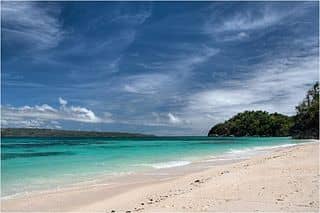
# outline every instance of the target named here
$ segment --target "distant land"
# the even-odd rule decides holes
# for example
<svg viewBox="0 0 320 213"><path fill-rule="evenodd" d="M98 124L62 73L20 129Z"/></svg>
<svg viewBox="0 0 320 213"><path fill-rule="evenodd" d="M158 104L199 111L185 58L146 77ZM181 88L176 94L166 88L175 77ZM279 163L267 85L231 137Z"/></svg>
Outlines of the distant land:
<svg viewBox="0 0 320 213"><path fill-rule="evenodd" d="M228 120L222 123L217 124L210 129L208 136L259 136L270 137L291 136L297 139L319 139L319 82L317 82L308 90L304 99L296 108L296 115L292 116L288 116L277 113L273 113L271 114L265 111L247 111L239 113Z"/></svg>
<svg viewBox="0 0 320 213"><path fill-rule="evenodd" d="M65 130L49 129L27 128L2 128L1 131L1 137L155 137L154 135L150 135L137 133L113 132L107 132L87 131L83 131Z"/></svg>

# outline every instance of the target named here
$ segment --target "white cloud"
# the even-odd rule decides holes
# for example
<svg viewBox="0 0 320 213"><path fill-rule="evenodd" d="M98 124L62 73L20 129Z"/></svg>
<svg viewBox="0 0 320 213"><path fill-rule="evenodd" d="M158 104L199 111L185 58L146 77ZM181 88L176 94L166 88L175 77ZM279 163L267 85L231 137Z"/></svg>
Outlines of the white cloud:
<svg viewBox="0 0 320 213"><path fill-rule="evenodd" d="M286 17L294 15L295 16L301 15L307 11L306 8L308 8L308 4L304 5L304 4L295 5L289 8L285 7L274 6L273 4L262 4L256 7L251 7L241 8L241 7L233 13L222 15L217 19L217 15L213 10L212 16L208 18L205 24L205 32L218 32L239 31L243 31L256 30L266 28L274 25L281 24L282 21L285 21Z"/></svg>
<svg viewBox="0 0 320 213"><path fill-rule="evenodd" d="M244 32L240 32L234 35L232 34L233 35L228 35L223 38L222 41L239 41L244 40L250 38L250 37L249 33Z"/></svg>
<svg viewBox="0 0 320 213"><path fill-rule="evenodd" d="M156 64L154 65L156 70L171 71L169 72L176 73L180 73L180 77L181 77L181 73L187 74L188 72L192 71L195 67L204 63L212 57L219 53L220 51L219 49L205 45L199 44L185 44L183 45L178 45L176 48L177 53L173 54L164 55L160 55L163 59L164 62L161 64Z"/></svg>
<svg viewBox="0 0 320 213"><path fill-rule="evenodd" d="M191 106L195 109L200 108L201 110L208 109L208 111L214 107L218 108L223 107L249 103L253 100L257 100L257 97L253 95L251 91L243 89L237 88L236 91L233 87L232 89L217 89L205 91L200 92L193 95L190 101Z"/></svg>
<svg viewBox="0 0 320 213"><path fill-rule="evenodd" d="M118 11L118 14L114 14L114 18L111 19L110 22L114 22L118 24L135 25L140 25L144 23L152 14L152 13L151 9L145 9L147 10L143 10L137 13L128 14L121 14L121 11Z"/></svg>
<svg viewBox="0 0 320 213"><path fill-rule="evenodd" d="M38 106L36 104L35 108L36 110L44 112L47 111L57 112L57 110L50 106L46 104L42 104L44 105ZM28 107L23 109L27 110L32 108L27 106L25 106Z"/></svg>
<svg viewBox="0 0 320 213"><path fill-rule="evenodd" d="M149 73L130 76L121 81L120 80L121 90L129 93L141 95L141 99L139 97L131 102L126 103L129 105L134 104L127 109L133 111L134 115L127 116L125 121L116 120L119 122L134 125L153 126L157 127L171 126L177 128L182 128L190 124L189 119L181 118L179 113L167 112L153 112L151 117L145 114L146 112L156 110L165 105L167 108L170 104L174 107L177 104L181 106L186 99L187 96L181 96L181 90L186 88L185 87L186 82L190 81L193 74L193 70L210 59L212 57L219 53L219 49L218 49L201 44L197 45L193 44L181 44L171 47L180 50L175 54L163 54L159 53L159 57L157 57L157 61L153 61L148 63L138 64L144 68L148 69ZM141 102L141 108L135 108ZM142 109L144 115L140 114Z"/></svg>
<svg viewBox="0 0 320 213"><path fill-rule="evenodd" d="M5 41L12 42L25 42L29 44L31 48L45 49L47 48L54 47L62 40L63 36L62 26L58 20L57 15L59 12L58 8L54 7L47 7L47 5L42 4L40 5L35 2L10 2L6 1L1 3L2 21L2 28Z"/></svg>
<svg viewBox="0 0 320 213"><path fill-rule="evenodd" d="M10 119L8 120L2 119L1 122L2 127L7 127L26 128L40 128L57 129L61 129L60 123L57 121L51 121L49 122L45 120L37 119L29 119L21 118L17 118L15 119Z"/></svg>
<svg viewBox="0 0 320 213"><path fill-rule="evenodd" d="M69 111L73 118L74 117L75 117L77 121L88 122L96 123L101 122L103 122L103 120L95 115L93 111L86 109L88 108L81 107L77 107L71 106L69 109L71 110Z"/></svg>
<svg viewBox="0 0 320 213"><path fill-rule="evenodd" d="M62 105L66 105L68 102L62 98L60 96L59 99L59 103Z"/></svg>
<svg viewBox="0 0 320 213"><path fill-rule="evenodd" d="M11 125L15 127L28 128L39 128L45 125L44 121L31 119L25 120L8 120L2 119L1 122L2 126L6 127L7 126L11 126Z"/></svg>
<svg viewBox="0 0 320 213"><path fill-rule="evenodd" d="M169 55L171 54L161 56L165 62L151 62L150 64L142 63L137 64L151 71L157 71L157 73L152 73L135 75L127 77L122 84L123 84L122 89L127 92L131 93L142 94L147 94L168 93L169 91L176 90L179 85L179 83L190 76L190 72L197 66L205 62L218 53L220 49L213 48L205 45L193 46L183 45L178 47L184 51L182 53L178 53L174 55Z"/></svg>
<svg viewBox="0 0 320 213"><path fill-rule="evenodd" d="M138 84L140 83L134 83L137 84L136 88L135 86L134 86L126 84L123 89L127 92L131 93L146 94L152 94L152 91L151 93L148 91L141 91L138 89L137 86L140 87L140 88L142 87Z"/></svg>
<svg viewBox="0 0 320 213"><path fill-rule="evenodd" d="M152 127L168 127L181 128L185 129L186 124L187 125L191 123L187 120L181 118L180 115L176 115L179 113L165 112L153 112L151 113L145 113L142 115L137 115L133 117L129 117L122 120L122 119L117 120L117 123L133 125L136 125ZM168 130L171 131L171 129Z"/></svg>
<svg viewBox="0 0 320 213"><path fill-rule="evenodd" d="M2 121L2 125L7 126L24 126L29 127L33 126L36 127L45 126L50 122L56 127L62 127L53 122L59 120L82 122L87 123L108 123L113 122L111 113L104 113L103 117L96 116L94 112L84 107L74 106L67 106L67 101L60 98L59 99L61 107L57 109L45 104L39 106L37 105L33 107L31 106L16 107L4 106L1 107Z"/></svg>
<svg viewBox="0 0 320 213"><path fill-rule="evenodd" d="M168 84L172 83L171 77L163 74L140 74L142 75L137 75L128 77L125 81L125 85L123 86L123 90L130 93L143 94L154 94L161 90L165 89Z"/></svg>
<svg viewBox="0 0 320 213"><path fill-rule="evenodd" d="M263 10L259 11L248 11L239 13L225 20L220 27L214 29L218 32L227 31L232 31L253 30L263 28L279 23L279 21L287 15L286 13L281 13L277 12L271 8L264 8ZM260 14L258 15L255 13L259 12Z"/></svg>
<svg viewBox="0 0 320 213"><path fill-rule="evenodd" d="M300 3L297 5L293 5L290 8L286 7L277 6L273 4L262 4L262 3L258 6L252 3L252 7L243 7L239 6L239 8L233 12L224 14L223 11L218 10L214 7L210 9L211 13L205 22L203 26L203 32L211 36L215 40L226 42L233 41L239 41L246 40L252 37L258 36L275 26L280 26L309 11L310 4L306 3ZM261 33L256 33L259 31Z"/></svg>
<svg viewBox="0 0 320 213"><path fill-rule="evenodd" d="M169 111L168 116L169 118L169 122L174 124L181 123L181 122L180 118L179 118L171 113Z"/></svg>

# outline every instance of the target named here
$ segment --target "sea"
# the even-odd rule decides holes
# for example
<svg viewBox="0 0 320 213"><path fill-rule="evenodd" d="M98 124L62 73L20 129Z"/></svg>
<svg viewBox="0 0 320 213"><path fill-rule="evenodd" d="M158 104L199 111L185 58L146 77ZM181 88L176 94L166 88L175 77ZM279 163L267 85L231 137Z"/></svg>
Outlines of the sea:
<svg viewBox="0 0 320 213"><path fill-rule="evenodd" d="M43 190L58 189L80 183L93 182L99 178L123 176L140 172L153 171L170 168L174 168L185 167L191 164L199 162L210 162L219 161L227 159L244 159L261 152L265 152L272 149L297 145L297 144L309 142L308 140L295 140L288 137L183 137L157 137L135 138L21 138L1 138L1 198L4 199L19 195Z"/></svg>

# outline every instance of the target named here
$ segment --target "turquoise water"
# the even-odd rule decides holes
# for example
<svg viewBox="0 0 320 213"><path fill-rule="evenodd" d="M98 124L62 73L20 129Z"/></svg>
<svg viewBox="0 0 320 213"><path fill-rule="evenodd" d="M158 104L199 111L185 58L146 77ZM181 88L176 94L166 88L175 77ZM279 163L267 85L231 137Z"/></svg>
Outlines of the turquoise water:
<svg viewBox="0 0 320 213"><path fill-rule="evenodd" d="M295 144L299 142L290 138L255 138L251 137L243 138L219 138L197 137L158 137L156 138L122 138L117 139L113 138L2 138L1 145L1 175L2 197L5 197L26 192L61 187L68 184L91 180L103 176L108 175L113 176L142 171L180 166L204 159L210 158L224 153L229 154L245 153L256 150L259 148L282 146L288 144Z"/></svg>

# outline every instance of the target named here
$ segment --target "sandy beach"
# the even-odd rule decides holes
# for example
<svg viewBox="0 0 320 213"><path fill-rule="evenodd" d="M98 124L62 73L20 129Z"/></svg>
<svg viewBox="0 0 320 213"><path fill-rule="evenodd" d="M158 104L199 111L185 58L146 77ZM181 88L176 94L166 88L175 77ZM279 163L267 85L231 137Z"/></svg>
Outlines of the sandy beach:
<svg viewBox="0 0 320 213"><path fill-rule="evenodd" d="M119 183L116 187L105 184L101 184L94 187L84 186L78 188L32 194L10 199L2 200L2 211L40 211L107 212L201 212L224 211L288 211L319 212L319 142L272 150L272 153L265 154L253 157L247 160L220 165L201 171L195 171L185 174L178 174L169 178L160 179L144 176L135 176L136 181L126 182L124 177L123 184Z"/></svg>

